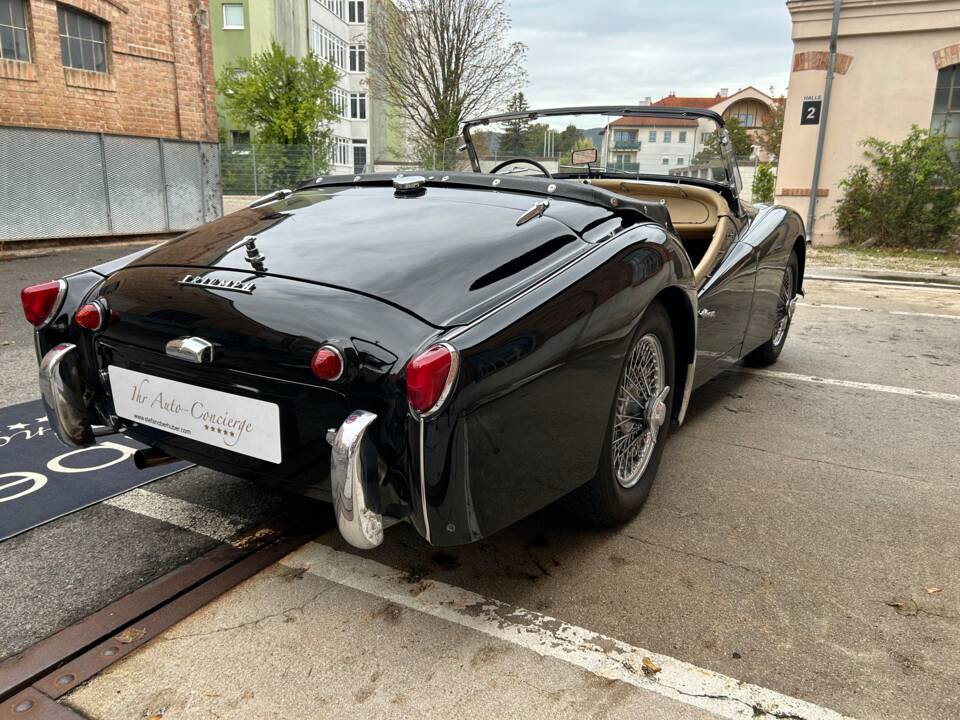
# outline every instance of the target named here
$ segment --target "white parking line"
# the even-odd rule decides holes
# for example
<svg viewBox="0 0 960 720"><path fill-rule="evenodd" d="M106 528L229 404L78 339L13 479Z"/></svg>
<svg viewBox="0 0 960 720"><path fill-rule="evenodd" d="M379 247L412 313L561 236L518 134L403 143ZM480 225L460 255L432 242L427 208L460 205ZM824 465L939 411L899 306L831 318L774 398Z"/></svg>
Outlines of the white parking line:
<svg viewBox="0 0 960 720"><path fill-rule="evenodd" d="M909 388L829 378L763 369L735 366L731 370L740 373L782 380L790 380L815 384L840 387L916 397L953 402L960 402L960 395Z"/></svg>
<svg viewBox="0 0 960 720"><path fill-rule="evenodd" d="M171 524L184 529L224 542L237 534L239 530L249 524L243 519L180 499L138 488L106 500L103 504L122 509Z"/></svg>
<svg viewBox="0 0 960 720"><path fill-rule="evenodd" d="M878 311L860 307L840 305L802 302L797 304L798 307L828 309L837 310L863 312L876 312L900 316L922 317L957 320L960 320L960 315L928 313L905 311Z"/></svg>
<svg viewBox="0 0 960 720"><path fill-rule="evenodd" d="M304 570L316 576L516 645L542 656L558 659L601 677L622 682L713 713L719 717L740 720L759 718L789 717L804 720L843 720L843 716L829 709L655 653L530 610L497 601L442 582L428 579L413 583L405 573L363 557L341 552L313 541L280 561L286 566ZM143 490L133 490L131 499L114 498L109 504L221 540L234 518L215 510Z"/></svg>

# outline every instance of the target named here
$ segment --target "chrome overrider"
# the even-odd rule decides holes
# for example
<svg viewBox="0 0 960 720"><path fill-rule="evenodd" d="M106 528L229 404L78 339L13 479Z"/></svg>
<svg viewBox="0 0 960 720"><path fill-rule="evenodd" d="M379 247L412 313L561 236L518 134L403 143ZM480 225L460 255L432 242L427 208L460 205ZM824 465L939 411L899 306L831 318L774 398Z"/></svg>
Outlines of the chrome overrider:
<svg viewBox="0 0 960 720"><path fill-rule="evenodd" d="M60 441L68 446L76 448L85 448L95 443L95 433L90 422L83 399L83 386L81 381L77 346L66 343L56 346L47 352L40 364L39 381L42 398L50 424Z"/></svg>
<svg viewBox="0 0 960 720"><path fill-rule="evenodd" d="M357 410L347 417L337 431L332 443L331 466L331 487L336 518L340 533L349 544L360 549L372 549L382 544L384 525L382 515L370 509L366 492L370 482L376 482L377 464L375 454L368 457L365 464L363 455L365 435L371 424L377 419L377 415L363 410Z"/></svg>

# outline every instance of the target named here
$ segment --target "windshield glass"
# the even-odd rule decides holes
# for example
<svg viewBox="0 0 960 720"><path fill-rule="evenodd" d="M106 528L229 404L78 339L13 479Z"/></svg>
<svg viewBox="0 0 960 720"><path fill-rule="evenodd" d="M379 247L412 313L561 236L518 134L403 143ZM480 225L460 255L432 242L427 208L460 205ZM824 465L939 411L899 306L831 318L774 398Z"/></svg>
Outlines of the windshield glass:
<svg viewBox="0 0 960 720"><path fill-rule="evenodd" d="M554 175L585 175L589 172L608 174L677 176L698 178L728 184L736 182L729 175L717 123L711 119L686 116L657 115L648 111L641 114L610 114L597 112L562 115L542 115L476 125L469 128L469 136L482 172L536 176L544 174L532 163L503 163L518 158L533 160ZM465 138L461 136L448 141L444 153L444 169L469 172L473 169ZM593 152L581 153L576 151L596 149L596 161L586 164L583 159L593 159Z"/></svg>

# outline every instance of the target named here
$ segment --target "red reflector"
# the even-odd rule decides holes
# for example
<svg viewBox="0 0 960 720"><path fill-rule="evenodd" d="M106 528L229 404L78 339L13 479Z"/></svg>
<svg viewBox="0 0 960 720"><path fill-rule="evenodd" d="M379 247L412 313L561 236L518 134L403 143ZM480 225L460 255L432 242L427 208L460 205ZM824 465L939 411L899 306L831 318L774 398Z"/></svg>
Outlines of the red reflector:
<svg viewBox="0 0 960 720"><path fill-rule="evenodd" d="M406 382L408 402L413 409L421 414L427 414L436 409L445 399L455 379L458 359L452 349L444 345L434 345L412 359L408 364L406 370Z"/></svg>
<svg viewBox="0 0 960 720"><path fill-rule="evenodd" d="M44 283L24 288L21 292L21 302L25 316L28 322L37 327L43 326L51 320L53 315L58 309L66 283L58 280Z"/></svg>
<svg viewBox="0 0 960 720"><path fill-rule="evenodd" d="M74 319L77 325L89 330L100 330L103 324L103 313L100 306L93 303L82 305L75 314Z"/></svg>
<svg viewBox="0 0 960 720"><path fill-rule="evenodd" d="M334 381L339 379L343 375L344 365L342 356L338 349L331 346L323 346L315 352L311 362L311 369L316 377L323 380Z"/></svg>

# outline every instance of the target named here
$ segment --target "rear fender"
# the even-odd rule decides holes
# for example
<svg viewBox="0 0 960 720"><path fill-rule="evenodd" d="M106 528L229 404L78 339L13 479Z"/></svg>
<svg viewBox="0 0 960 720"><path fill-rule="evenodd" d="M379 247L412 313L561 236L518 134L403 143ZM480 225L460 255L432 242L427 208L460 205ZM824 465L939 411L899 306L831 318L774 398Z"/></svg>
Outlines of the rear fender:
<svg viewBox="0 0 960 720"><path fill-rule="evenodd" d="M596 473L621 366L631 336L649 304L668 288L675 288L687 297L688 308L696 307L692 265L676 238L657 225L647 224L634 227L602 244L569 267L475 323L443 337L460 351L461 371L453 401L439 416L410 429L410 440L421 446L420 491L425 493L430 542L436 545L452 545L475 541L539 509L576 488Z"/></svg>

